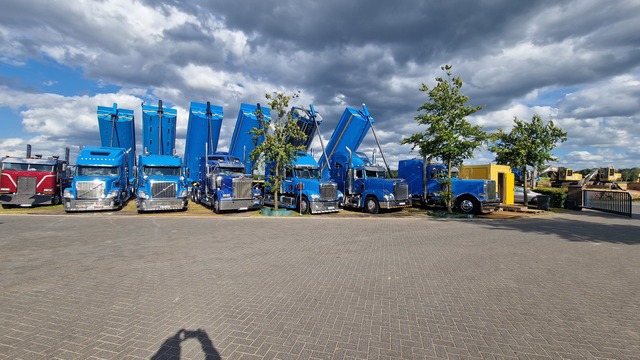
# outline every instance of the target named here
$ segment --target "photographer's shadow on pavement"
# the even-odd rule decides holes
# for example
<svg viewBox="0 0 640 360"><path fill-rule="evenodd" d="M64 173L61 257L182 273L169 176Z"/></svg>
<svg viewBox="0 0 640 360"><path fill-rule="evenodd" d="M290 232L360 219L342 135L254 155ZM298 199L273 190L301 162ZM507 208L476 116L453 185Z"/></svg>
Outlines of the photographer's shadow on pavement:
<svg viewBox="0 0 640 360"><path fill-rule="evenodd" d="M166 339L160 348L151 358L151 360L176 360L181 358L181 343L187 339L194 338L200 342L205 360L221 360L220 355L213 345L211 340L205 330L199 329L191 331L191 330L180 329L172 336Z"/></svg>

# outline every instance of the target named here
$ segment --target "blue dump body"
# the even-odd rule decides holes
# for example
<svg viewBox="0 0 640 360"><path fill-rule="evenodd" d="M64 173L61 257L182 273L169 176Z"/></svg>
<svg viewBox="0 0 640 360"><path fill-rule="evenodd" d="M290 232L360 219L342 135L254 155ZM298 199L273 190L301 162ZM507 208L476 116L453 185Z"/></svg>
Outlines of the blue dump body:
<svg viewBox="0 0 640 360"><path fill-rule="evenodd" d="M336 151L340 151L345 152L347 147L352 151L356 151L359 147L374 121L372 118L370 122L361 111L351 108L346 108L333 134L330 139L326 149L326 155L330 160ZM324 154L320 159L319 163L324 178L329 177L329 168Z"/></svg>
<svg viewBox="0 0 640 360"><path fill-rule="evenodd" d="M180 157L175 156L175 140L177 123L177 113L175 109L163 108L161 100L157 106L142 105L143 123L142 131L143 135L143 153L138 160L138 166L136 188L136 205L139 212L147 211L184 210L188 207L188 189L182 173L183 167Z"/></svg>
<svg viewBox="0 0 640 360"><path fill-rule="evenodd" d="M68 212L77 211L111 210L121 208L124 204L133 194L135 150L135 132L133 110L118 109L116 103L111 107L99 106L97 112L101 143L102 147L87 147L83 148L77 158L75 173L71 186L64 191L63 196L64 209Z"/></svg>
<svg viewBox="0 0 640 360"><path fill-rule="evenodd" d="M444 205L442 183L446 176L447 171L446 166L439 164L429 164L425 167L422 159L409 159L399 161L398 172L399 177L405 179L409 185L409 193L412 197L412 201L419 202L423 205ZM496 181L489 180L459 179L455 167L452 171L452 189L456 208L467 213L478 213L492 211L498 207L500 202L497 192Z"/></svg>
<svg viewBox="0 0 640 360"><path fill-rule="evenodd" d="M259 122L257 116L258 109L257 105L248 104L242 103L238 116L233 135L230 143L229 154L241 160L245 166L245 171L250 174L254 171L254 162L250 160L250 155L254 148L264 141L264 137L258 138L254 144L253 134L249 133L252 129L259 127ZM270 120L270 109L266 107L261 107L262 114L265 119Z"/></svg>
<svg viewBox="0 0 640 360"><path fill-rule="evenodd" d="M295 146L302 145L305 147L305 151L309 152L312 143L318 127L322 124L323 120L321 116L315 112L312 105L308 111L299 107L293 107L292 110L294 120L299 127L306 136L305 140L297 139L290 139L289 143Z"/></svg>
<svg viewBox="0 0 640 360"><path fill-rule="evenodd" d="M350 108L345 110L326 148L326 158L323 153L319 163L324 178L330 178L337 182L338 190L344 193L344 207L359 209L372 213L378 213L380 209L398 209L411 206L408 195L408 185L401 179L388 179L386 168L371 163L367 156L356 152L374 121L370 116L365 106L362 111Z"/></svg>
<svg viewBox="0 0 640 360"><path fill-rule="evenodd" d="M191 102L187 131L184 155L185 176L188 185L200 180L205 172L204 167L206 156L216 153L223 117L223 108L220 106L195 102Z"/></svg>
<svg viewBox="0 0 640 360"><path fill-rule="evenodd" d="M288 142L294 145L303 145L306 151L300 151L293 162L293 166L286 170L285 179L282 187L278 193L278 205L291 209L295 209L304 214L339 212L339 204L342 194L338 191L336 183L330 180L323 180L317 163L313 157L308 153L318 126L322 121L321 117L316 113L312 105L308 111L296 107L292 108L294 119L302 131L307 135L306 139L289 139ZM275 193L266 187L264 204L275 205ZM267 181L273 171L271 166L266 166L265 174Z"/></svg>
<svg viewBox="0 0 640 360"><path fill-rule="evenodd" d="M162 102L160 101L158 106L146 105L142 105L143 124L142 129L143 140L142 147L143 152L154 155L173 155L175 148L177 111L174 109L162 107Z"/></svg>
<svg viewBox="0 0 640 360"><path fill-rule="evenodd" d="M135 154L136 142L135 137L134 114L133 110L123 109L118 109L116 103L111 107L98 106L97 114L98 120L101 143L101 147L110 147L123 148L126 150L130 150L127 154L128 159L127 163L129 168L128 170L131 184L135 181L133 169L135 162L136 152Z"/></svg>

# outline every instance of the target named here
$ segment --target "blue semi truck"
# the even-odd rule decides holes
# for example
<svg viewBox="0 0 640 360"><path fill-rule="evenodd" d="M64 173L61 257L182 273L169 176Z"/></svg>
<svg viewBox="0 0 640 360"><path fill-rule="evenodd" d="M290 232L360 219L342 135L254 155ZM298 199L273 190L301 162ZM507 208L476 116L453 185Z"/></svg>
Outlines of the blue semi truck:
<svg viewBox="0 0 640 360"><path fill-rule="evenodd" d="M138 212L176 210L186 210L188 206L188 187L182 172L183 167L181 159L175 155L175 144L177 113L175 109L164 108L160 99L158 106L142 105L143 124L142 128L143 144L143 153L138 157L136 189L136 204Z"/></svg>
<svg viewBox="0 0 640 360"><path fill-rule="evenodd" d="M259 209L262 205L262 193L253 185L252 176L246 169L245 164L240 158L224 153L217 152L217 148L223 115L222 107L205 103L191 102L184 157L185 171L188 182L191 186L192 201L210 206L216 214L226 210L242 210ZM247 125L252 121L244 119L245 115L241 109L236 128L236 132L242 131L243 125ZM238 145L238 139L243 142L247 136L239 133L234 135L233 145ZM246 150L246 145L241 148Z"/></svg>
<svg viewBox="0 0 640 360"><path fill-rule="evenodd" d="M399 161L398 176L406 180L409 185L409 191L413 202L419 203L423 206L431 205L444 206L443 194L444 188L443 182L447 175L447 167L442 164L429 164L421 159L409 159ZM453 168L451 181L455 207L464 213L475 214L493 211L498 208L500 201L495 180L459 179L457 168Z"/></svg>
<svg viewBox="0 0 640 360"><path fill-rule="evenodd" d="M84 147L80 152L76 161L75 172L71 186L65 189L63 193L63 203L65 212L107 210L121 209L134 192L135 133L134 126L134 115L132 110L118 109L115 103L112 107L99 106L97 113L102 147Z"/></svg>
<svg viewBox="0 0 640 360"><path fill-rule="evenodd" d="M372 126L374 120L370 115L367 108L364 104L362 110L347 108L343 114L326 148L326 154L322 155L319 163L324 178L331 178L338 184L338 188L344 195L343 208L361 209L369 213L376 214L382 209L399 209L412 206L408 194L408 184L402 179L391 179L389 166L383 167L371 162L365 154L357 151L367 133L371 128L383 158L383 154Z"/></svg>
<svg viewBox="0 0 640 360"><path fill-rule="evenodd" d="M322 120L321 116L316 112L312 104L308 110L297 107L292 108L292 115L297 124L306 136L305 140L289 139L289 143L296 146L301 145L305 147L305 151L300 151L295 158L291 167L286 168L285 178L281 188L278 192L278 204L283 207L296 210L302 214L312 214L338 212L340 208L339 203L342 195L338 190L337 183L329 179L323 179L317 162L309 152L315 134L319 134L318 128ZM273 206L275 202L274 193L267 186L264 196L264 204ZM266 166L264 178L268 181L272 171L272 167Z"/></svg>

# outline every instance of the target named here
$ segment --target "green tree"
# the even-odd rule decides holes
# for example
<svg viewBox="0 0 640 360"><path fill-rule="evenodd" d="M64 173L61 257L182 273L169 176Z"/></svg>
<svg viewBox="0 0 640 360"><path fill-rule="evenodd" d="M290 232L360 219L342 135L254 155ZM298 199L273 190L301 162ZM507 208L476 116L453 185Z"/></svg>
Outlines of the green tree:
<svg viewBox="0 0 640 360"><path fill-rule="evenodd" d="M550 161L558 161L550 152L556 147L558 142L564 142L567 138L567 133L554 125L553 121L545 123L539 115L534 115L530 123L514 117L514 126L508 134L501 128L498 133L492 135L494 143L488 148L497 155L495 160L499 164L505 164L520 169L524 177L524 205L528 206L527 197L527 166L537 169L541 167L546 163Z"/></svg>
<svg viewBox="0 0 640 360"><path fill-rule="evenodd" d="M252 160L258 163L262 163L269 167L270 171L269 175L265 180L265 186L271 188L274 194L274 204L275 210L278 210L278 195L286 174L286 168L291 166L297 155L298 151L304 151L306 146L300 145L296 146L292 145L290 140L301 140L300 143L306 140L306 135L294 121L292 112L288 111L289 103L292 98L298 98L300 93L297 92L290 96L281 93L275 92L265 96L271 109L271 120L266 119L259 113L258 115L259 127L251 130L254 139L264 136L263 142L254 148L250 155Z"/></svg>
<svg viewBox="0 0 640 360"><path fill-rule="evenodd" d="M481 106L473 107L467 105L469 98L460 92L463 83L460 77L452 77L451 65L447 65L440 68L446 73L446 77L436 77L437 86L431 89L423 83L420 91L427 92L429 100L416 110L425 112L414 117L419 125L426 125L426 129L422 132L416 133L402 140L400 144L411 144L413 150L417 148L425 163L434 158L440 159L447 167L447 179L444 183L443 193L448 212L452 212L454 195L451 188L451 171L453 166L461 165L464 159L473 158L473 153L488 139L488 135L483 130L481 126L472 125L465 118L484 108Z"/></svg>

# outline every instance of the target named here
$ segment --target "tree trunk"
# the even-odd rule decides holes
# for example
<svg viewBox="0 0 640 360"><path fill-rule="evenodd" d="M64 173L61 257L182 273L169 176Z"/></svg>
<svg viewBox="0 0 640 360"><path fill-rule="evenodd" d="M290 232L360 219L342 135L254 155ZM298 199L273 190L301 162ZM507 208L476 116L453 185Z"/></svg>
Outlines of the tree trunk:
<svg viewBox="0 0 640 360"><path fill-rule="evenodd" d="M451 164L452 166L451 160L448 160L447 165L447 174L446 185L447 199L446 203L447 207L447 212L449 213L453 213L453 195L452 191L451 172Z"/></svg>
<svg viewBox="0 0 640 360"><path fill-rule="evenodd" d="M275 180L273 183L273 187L275 188L274 195L274 207L275 211L278 211L278 204L279 206L278 197L278 187L275 185L278 184L279 186L279 169L277 165L275 167Z"/></svg>
<svg viewBox="0 0 640 360"><path fill-rule="evenodd" d="M523 188L524 196L523 203L526 208L528 206L527 191L528 182L526 166L524 166L522 170L523 176L523 182L524 180Z"/></svg>

